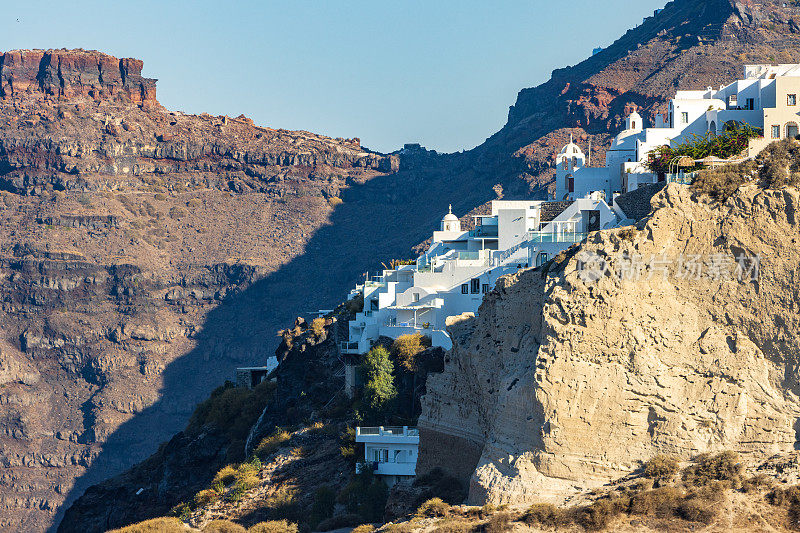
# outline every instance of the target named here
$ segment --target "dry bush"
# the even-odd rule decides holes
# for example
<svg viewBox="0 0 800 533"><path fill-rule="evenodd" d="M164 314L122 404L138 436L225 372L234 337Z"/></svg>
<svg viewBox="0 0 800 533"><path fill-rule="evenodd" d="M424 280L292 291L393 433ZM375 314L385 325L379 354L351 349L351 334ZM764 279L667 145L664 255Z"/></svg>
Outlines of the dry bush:
<svg viewBox="0 0 800 533"><path fill-rule="evenodd" d="M624 511L627 506L624 500L613 498L606 498L595 501L593 504L579 508L574 511L574 521L588 531L599 531L604 529L618 516Z"/></svg>
<svg viewBox="0 0 800 533"><path fill-rule="evenodd" d="M228 520L218 519L209 522L206 526L202 528L202 533L247 533L247 530L242 526Z"/></svg>
<svg viewBox="0 0 800 533"><path fill-rule="evenodd" d="M321 338L325 332L325 319L320 317L313 319L311 323L310 328L317 339Z"/></svg>
<svg viewBox="0 0 800 533"><path fill-rule="evenodd" d="M489 520L479 526L478 530L482 533L503 533L511 530L511 517L510 513L500 512L492 515Z"/></svg>
<svg viewBox="0 0 800 533"><path fill-rule="evenodd" d="M319 523L315 529L318 531L327 531L355 526L363 522L363 520L358 514L346 514L332 517L324 520Z"/></svg>
<svg viewBox="0 0 800 533"><path fill-rule="evenodd" d="M762 473L746 479L742 481L741 490L746 493L749 493L764 489L771 488L774 483L774 479L767 475Z"/></svg>
<svg viewBox="0 0 800 533"><path fill-rule="evenodd" d="M334 208L343 203L342 199L338 197L333 196L327 199L329 206L333 208Z"/></svg>
<svg viewBox="0 0 800 533"><path fill-rule="evenodd" d="M220 483L225 486L228 486L236 481L237 471L233 466L229 465L221 469L214 477L212 481L212 485L215 484Z"/></svg>
<svg viewBox="0 0 800 533"><path fill-rule="evenodd" d="M633 241L637 233L637 229L633 226L629 226L624 228L616 234L620 239L629 241Z"/></svg>
<svg viewBox="0 0 800 533"><path fill-rule="evenodd" d="M523 515L522 520L530 526L539 526L553 528L565 527L570 521L565 511L551 504L533 504Z"/></svg>
<svg viewBox="0 0 800 533"><path fill-rule="evenodd" d="M187 201L186 204L188 208L193 209L193 210L198 208L202 206L202 202L200 199L196 198L192 198Z"/></svg>
<svg viewBox="0 0 800 533"><path fill-rule="evenodd" d="M275 452L292 438L292 434L280 428L276 428L269 436L263 438L258 444L253 452L259 459L264 460Z"/></svg>
<svg viewBox="0 0 800 533"><path fill-rule="evenodd" d="M145 521L118 529L111 530L107 533L186 533L187 530L184 524L177 518L170 517L166 518L157 518Z"/></svg>
<svg viewBox="0 0 800 533"><path fill-rule="evenodd" d="M297 533L299 529L297 525L286 520L274 520L270 521L260 522L250 527L247 531L247 533Z"/></svg>
<svg viewBox="0 0 800 533"><path fill-rule="evenodd" d="M413 334L402 335L395 339L391 348L391 352L405 369L410 372L417 372L417 367L416 356L431 346L431 339L418 332Z"/></svg>
<svg viewBox="0 0 800 533"><path fill-rule="evenodd" d="M700 486L707 485L713 481L720 481L727 482L731 488L735 488L740 485L743 471L743 466L739 461L739 455L729 450L715 455L706 454L701 455L695 458L695 463L684 470L683 475L683 480L688 484L696 486Z"/></svg>
<svg viewBox="0 0 800 533"><path fill-rule="evenodd" d="M776 506L787 508L789 527L795 530L800 530L800 484L783 489L779 488L767 495L767 501Z"/></svg>
<svg viewBox="0 0 800 533"><path fill-rule="evenodd" d="M416 511L416 515L422 517L444 517L448 515L451 506L445 502L440 498L431 498L420 505Z"/></svg>
<svg viewBox="0 0 800 533"><path fill-rule="evenodd" d="M674 514L674 510L684 498L684 493L676 488L671 487L663 487L634 494L631 498L628 510L629 514L655 516L661 518L669 517Z"/></svg>
<svg viewBox="0 0 800 533"><path fill-rule="evenodd" d="M219 499L220 493L213 489L207 489L199 491L195 496L193 500L196 507L203 507Z"/></svg>
<svg viewBox="0 0 800 533"><path fill-rule="evenodd" d="M714 199L724 201L736 191L741 185L750 180L750 174L744 166L740 165L729 165L712 169L701 170L697 173L692 184L692 189L697 192L705 194Z"/></svg>
<svg viewBox="0 0 800 533"><path fill-rule="evenodd" d="M154 195L154 199L158 201L164 201L166 200L166 196L164 194L160 193L157 193Z"/></svg>
<svg viewBox="0 0 800 533"><path fill-rule="evenodd" d="M678 471L679 465L678 459L673 456L663 454L659 454L647 461L644 465L643 472L646 477L656 479L670 478Z"/></svg>
<svg viewBox="0 0 800 533"><path fill-rule="evenodd" d="M372 533L375 529L374 525L368 524L363 524L354 528L351 532L352 533Z"/></svg>
<svg viewBox="0 0 800 533"><path fill-rule="evenodd" d="M716 515L716 508L713 503L703 499L694 497L686 499L677 506L674 513L677 517L687 521L703 523L707 525L711 523Z"/></svg>
<svg viewBox="0 0 800 533"><path fill-rule="evenodd" d="M468 522L463 520L449 519L445 519L436 523L436 527L430 533L468 533L474 531L482 531L483 524L473 530L473 526Z"/></svg>

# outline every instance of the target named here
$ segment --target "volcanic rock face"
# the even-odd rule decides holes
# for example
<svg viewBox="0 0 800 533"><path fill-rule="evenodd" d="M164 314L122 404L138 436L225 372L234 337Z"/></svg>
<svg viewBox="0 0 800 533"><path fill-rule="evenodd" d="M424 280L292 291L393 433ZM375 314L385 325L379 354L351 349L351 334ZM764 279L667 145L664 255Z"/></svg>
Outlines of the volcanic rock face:
<svg viewBox="0 0 800 533"><path fill-rule="evenodd" d="M420 473L441 463L470 482L470 503L519 503L545 499L561 502L577 489L592 487L627 474L658 452L688 457L701 452L733 449L754 460L796 448L800 403L797 370L800 347L795 331L800 321L797 299L797 278L800 193L793 189L765 191L746 185L723 205L708 203L692 196L687 186L671 185L653 199L654 212L638 231L627 229L597 233L587 244L558 256L552 264L503 279L481 307L479 317L453 326L454 347L444 374L430 379L419 424L421 431ZM592 253L607 260L606 273L597 282L586 282L579 264ZM738 257L760 255L760 276L753 282L747 274L739 281ZM643 266L638 277L628 269L638 259ZM686 267L698 259L701 267ZM753 265L746 260L744 274Z"/></svg>
<svg viewBox="0 0 800 533"><path fill-rule="evenodd" d="M357 139L333 139L306 133L256 127L249 119L167 112L155 100L155 81L141 77L142 61L79 51L14 51L0 56L0 302L0 530L40 531L48 527L62 502L79 496L87 485L103 480L153 453L158 445L183 428L194 406L242 365L262 364L278 344L274 333L294 315L335 303L377 252L356 243L362 235L352 229L386 197L381 186L367 207L355 200L334 211L335 200L397 169L397 158L364 151ZM386 244L383 253L398 255L420 238L410 232ZM329 265L350 253L351 262L331 275ZM344 235L331 239L329 225L336 222ZM298 287L319 285L313 295L303 294ZM384 231L388 222L373 225L372 231Z"/></svg>
<svg viewBox="0 0 800 533"><path fill-rule="evenodd" d="M61 97L87 96L97 100L117 97L142 106L159 106L156 97L156 80L141 77L143 61L131 58L119 59L96 51L63 50L21 50L8 52L0 55L0 96L7 98L40 91L46 94Z"/></svg>

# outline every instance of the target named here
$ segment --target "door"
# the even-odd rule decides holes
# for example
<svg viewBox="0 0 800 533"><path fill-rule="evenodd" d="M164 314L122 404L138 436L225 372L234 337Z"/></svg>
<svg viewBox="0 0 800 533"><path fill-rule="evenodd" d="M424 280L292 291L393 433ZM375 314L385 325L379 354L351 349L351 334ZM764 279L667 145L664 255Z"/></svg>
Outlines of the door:
<svg viewBox="0 0 800 533"><path fill-rule="evenodd" d="M790 123L786 125L787 133L787 138L790 139L795 139L798 135L798 125L795 123Z"/></svg>
<svg viewBox="0 0 800 533"><path fill-rule="evenodd" d="M586 211L587 215L586 223L587 227L586 230L587 232L598 231L600 228L600 212L601 211L597 210Z"/></svg>

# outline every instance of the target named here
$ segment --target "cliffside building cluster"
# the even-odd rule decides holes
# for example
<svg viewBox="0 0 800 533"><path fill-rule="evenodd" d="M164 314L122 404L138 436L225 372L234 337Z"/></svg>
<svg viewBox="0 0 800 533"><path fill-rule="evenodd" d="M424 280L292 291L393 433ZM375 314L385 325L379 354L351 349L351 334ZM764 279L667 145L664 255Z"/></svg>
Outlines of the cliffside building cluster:
<svg viewBox="0 0 800 533"><path fill-rule="evenodd" d="M681 173L676 162L673 173L657 174L646 167L649 152L664 145L675 147L698 136L720 134L731 121L761 129L766 135L750 139L746 157L753 157L774 140L798 138L800 118L800 65L746 65L743 78L716 90L678 91L669 104L667 117L659 115L653 127L645 128L643 118L635 111L626 118L625 127L615 138L606 155L605 167L591 167L588 158L572 139L556 157L556 187L551 201L493 201L490 215L474 216L474 229L464 230L451 208L433 233L429 250L412 262L381 271L351 291L350 298L363 297L363 308L348 325L349 340L341 342L340 351L346 354L365 354L382 336L395 339L401 335L419 332L431 338L432 345L448 349L453 346L446 330L448 318L466 313L476 314L484 295L492 289L499 277L522 268L541 265L559 252L585 239L589 232L632 223L617 202L617 197L646 185L667 181L689 182L691 177ZM391 483L414 475L419 436L413 428L358 428L356 441L365 445L365 458L358 468L370 468ZM346 367L348 390L355 386L355 366Z"/></svg>
<svg viewBox="0 0 800 533"><path fill-rule="evenodd" d="M658 115L653 127L645 129L643 118L635 111L626 118L625 129L616 136L606 155L606 167L596 168L587 166L587 158L578 146L571 141L557 157L555 200L570 200L598 192L608 201L613 201L614 196L635 190L641 186L663 181L686 181L687 177L678 171L677 162L672 174L657 175L646 168L648 154L655 148L665 145L675 147L698 136L721 134L729 122L748 124L765 132L763 137L751 139L747 157L753 157L771 142L786 138L795 139L799 134L800 112L798 101L800 94L800 64L780 65L745 65L743 78L716 90L710 87L704 90L678 91L669 104L667 117Z"/></svg>

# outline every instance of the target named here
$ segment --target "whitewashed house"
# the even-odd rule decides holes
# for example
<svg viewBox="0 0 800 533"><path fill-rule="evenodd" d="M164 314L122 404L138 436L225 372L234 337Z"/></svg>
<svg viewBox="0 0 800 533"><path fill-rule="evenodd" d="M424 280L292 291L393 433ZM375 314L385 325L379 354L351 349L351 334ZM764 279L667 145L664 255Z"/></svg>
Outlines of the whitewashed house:
<svg viewBox="0 0 800 533"><path fill-rule="evenodd" d="M356 427L356 443L364 443L364 461L356 463L356 472L360 473L365 469L370 469L375 474L382 477L390 487L399 481L413 478L415 474L419 443L419 433L416 428L402 427Z"/></svg>
<svg viewBox="0 0 800 533"><path fill-rule="evenodd" d="M613 200L614 195L632 191L643 185L655 183L661 180L683 180L676 168L673 174L659 176L645 168L648 153L657 147L667 145L674 147L692 139L694 135L720 134L724 131L726 123L734 121L764 130L764 138L751 139L747 157L753 157L774 140L798 137L800 120L800 64L782 65L745 65L744 79L735 81L716 90L710 87L703 90L681 90L670 100L667 117L657 116L654 127L645 128L643 118L635 111L626 118L625 129L616 136L606 155L605 167L588 167L583 151L572 141L556 156L557 171L554 200L573 200L598 191L608 200Z"/></svg>
<svg viewBox="0 0 800 533"><path fill-rule="evenodd" d="M351 292L351 299L363 293L364 307L348 325L349 340L341 343L341 352L351 354L365 354L381 336L396 338L405 334L419 332L431 338L433 345L448 349L453 345L445 329L447 317L469 312L476 313L484 295L492 289L499 277L527 267L540 265L571 245L586 238L588 232L616 226L625 215L614 211L598 194L570 202L524 201L492 201L492 214L475 217L475 229L462 230L459 220L450 210L442 219L439 229L433 232L431 247L412 264L397 266L368 279Z"/></svg>

